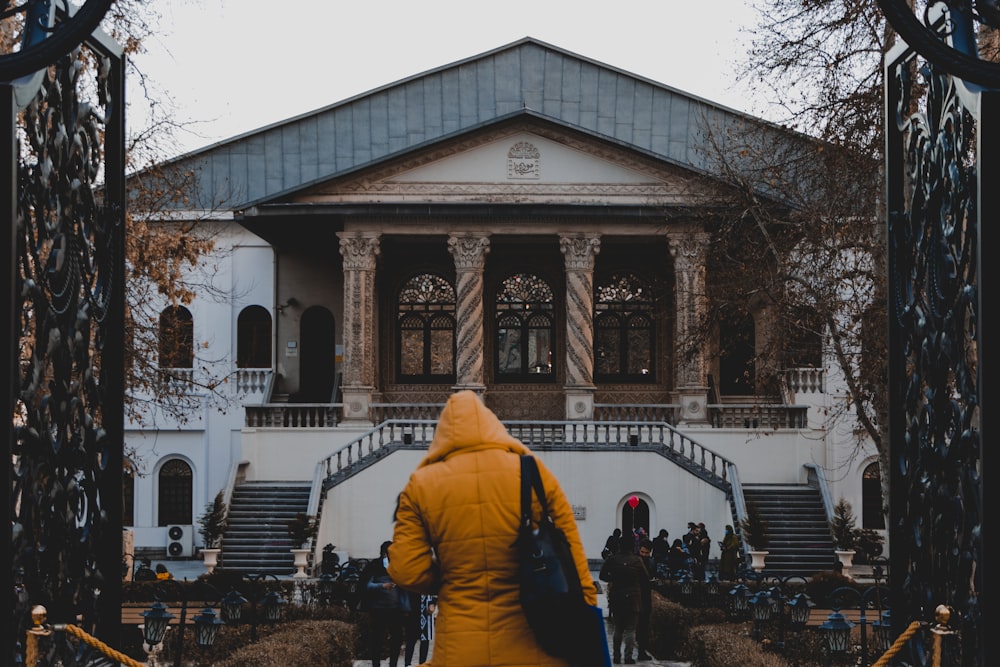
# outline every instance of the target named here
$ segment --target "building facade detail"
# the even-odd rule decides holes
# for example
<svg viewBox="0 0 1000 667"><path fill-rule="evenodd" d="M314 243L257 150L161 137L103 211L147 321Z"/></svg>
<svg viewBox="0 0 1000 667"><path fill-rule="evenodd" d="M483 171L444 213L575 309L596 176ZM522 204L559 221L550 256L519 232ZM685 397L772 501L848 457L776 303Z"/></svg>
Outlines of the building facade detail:
<svg viewBox="0 0 1000 667"><path fill-rule="evenodd" d="M483 275L490 242L488 235L453 235L448 238L448 249L454 259L456 271L456 312L457 326L456 349L456 388L473 390L480 393L485 390L484 377L484 342Z"/></svg>
<svg viewBox="0 0 1000 667"><path fill-rule="evenodd" d="M344 417L348 420L368 420L375 375L374 359L376 354L374 321L371 315L375 310L375 273L377 258L380 251L380 234L339 232L340 250L344 264L344 308L345 345L342 371L344 380L343 394L344 400Z"/></svg>
<svg viewBox="0 0 1000 667"><path fill-rule="evenodd" d="M675 318L675 338L681 351L676 358L676 381L682 421L689 423L704 423L707 419L707 369L706 352L702 346L689 344L706 312L707 302L707 274L706 261L710 238L708 233L683 228L667 232L669 251L674 261L676 309Z"/></svg>
<svg viewBox="0 0 1000 667"><path fill-rule="evenodd" d="M593 346L594 340L593 313L594 309L593 276L596 257L600 251L600 236L560 236L560 248L565 261L566 299L566 385L567 419L591 419L593 414L594 372Z"/></svg>

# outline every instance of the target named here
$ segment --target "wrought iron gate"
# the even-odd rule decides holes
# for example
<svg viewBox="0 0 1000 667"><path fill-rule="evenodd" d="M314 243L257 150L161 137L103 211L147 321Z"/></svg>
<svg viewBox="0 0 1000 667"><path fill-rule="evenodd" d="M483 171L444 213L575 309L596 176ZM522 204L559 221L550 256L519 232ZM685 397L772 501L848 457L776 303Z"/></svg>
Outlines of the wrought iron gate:
<svg viewBox="0 0 1000 667"><path fill-rule="evenodd" d="M9 231L7 286L0 301L6 318L3 397L12 417L8 431L8 492L5 503L12 530L4 564L11 598L4 607L2 664L23 664L23 640L31 621L31 606L45 604L52 622L78 624L110 644L119 644L121 591L121 534L124 368L124 63L120 46L95 28L107 10L111 0L90 0L61 8L54 1L0 2L0 18L9 35L23 34L20 47L0 55L0 106L4 130L0 194ZM62 634L42 647L48 664L87 664L92 649L71 645ZM93 69L80 66L84 59L96 64Z"/></svg>
<svg viewBox="0 0 1000 667"><path fill-rule="evenodd" d="M987 508L984 440L983 379L987 377L984 352L983 302L986 271L981 255L1000 209L995 182L1000 151L997 135L1000 121L1000 93L968 81L1000 85L1000 66L977 60L968 49L975 46L971 2L933 3L915 29L911 19L917 20L905 2L879 0L891 23L917 47L900 44L888 54L885 64L889 333L891 580L893 629L897 634L912 621L933 622L938 604L952 609L951 627L958 632L944 642L943 665L988 665L984 620ZM915 641L893 664L924 665L931 659L922 641ZM988 28L988 17L974 17Z"/></svg>

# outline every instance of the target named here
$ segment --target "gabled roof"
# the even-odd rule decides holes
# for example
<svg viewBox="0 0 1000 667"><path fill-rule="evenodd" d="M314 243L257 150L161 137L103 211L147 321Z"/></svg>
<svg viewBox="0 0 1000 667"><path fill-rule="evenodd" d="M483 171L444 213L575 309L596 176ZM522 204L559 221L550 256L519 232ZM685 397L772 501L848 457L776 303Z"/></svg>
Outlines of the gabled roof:
<svg viewBox="0 0 1000 667"><path fill-rule="evenodd" d="M519 116L534 116L699 173L709 174L704 128L762 122L658 83L527 37L483 54L419 74L286 121L267 126L177 158L163 167L193 172L198 187L184 208L239 210L272 201L324 181L343 176L476 129Z"/></svg>

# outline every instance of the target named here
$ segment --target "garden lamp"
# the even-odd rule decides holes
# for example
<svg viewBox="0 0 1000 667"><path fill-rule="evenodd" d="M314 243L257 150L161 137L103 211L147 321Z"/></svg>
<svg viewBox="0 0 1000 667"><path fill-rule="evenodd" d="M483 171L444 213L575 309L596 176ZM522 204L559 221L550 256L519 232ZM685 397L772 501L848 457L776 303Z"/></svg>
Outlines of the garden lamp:
<svg viewBox="0 0 1000 667"><path fill-rule="evenodd" d="M195 636L196 642L200 648L204 649L213 645L219 632L219 627L224 624L223 620L217 617L214 610L206 607L192 619L195 627Z"/></svg>
<svg viewBox="0 0 1000 667"><path fill-rule="evenodd" d="M875 643L877 650L881 653L885 653L892 646L892 632L890 616L890 610L887 609L882 612L880 620L876 620L871 624Z"/></svg>
<svg viewBox="0 0 1000 667"><path fill-rule="evenodd" d="M827 619L819 628L823 635L827 648L832 655L836 655L846 653L849 647L851 630L855 625L848 621L836 608L828 617Z"/></svg>
<svg viewBox="0 0 1000 667"><path fill-rule="evenodd" d="M811 609L815 605L806 593L801 593L795 594L787 604L790 611L790 629L794 631L799 631L805 627L808 621Z"/></svg>
<svg viewBox="0 0 1000 667"><path fill-rule="evenodd" d="M144 620L144 642L151 647L155 646L161 642L168 626L170 620L174 618L174 615L168 611L166 606L161 601L155 601L150 608L142 613Z"/></svg>
<svg viewBox="0 0 1000 667"><path fill-rule="evenodd" d="M729 593L730 597L730 611L732 616L739 618L745 616L747 609L748 599L751 593L749 589L746 585L741 583L732 588Z"/></svg>
<svg viewBox="0 0 1000 667"><path fill-rule="evenodd" d="M265 621L272 624L280 620L281 614L281 605L285 603L283 599L277 592L272 590L265 595L260 604L262 608Z"/></svg>
<svg viewBox="0 0 1000 667"><path fill-rule="evenodd" d="M231 590L220 602L220 607L222 619L226 624L237 624L241 620L244 606L247 601L237 590Z"/></svg>

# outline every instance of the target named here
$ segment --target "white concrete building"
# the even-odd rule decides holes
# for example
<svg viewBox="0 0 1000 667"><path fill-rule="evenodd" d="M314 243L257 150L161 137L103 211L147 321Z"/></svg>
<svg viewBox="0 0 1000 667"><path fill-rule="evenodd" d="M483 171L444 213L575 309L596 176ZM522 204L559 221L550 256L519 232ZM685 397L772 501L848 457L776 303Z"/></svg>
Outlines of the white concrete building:
<svg viewBox="0 0 1000 667"><path fill-rule="evenodd" d="M308 490L302 510L321 517L315 555L328 543L346 555L370 557L391 534L395 497L423 454L438 409L454 389L471 388L555 470L575 508L588 554L596 559L612 528L639 526L681 537L688 521L704 521L715 541L743 510L744 494L754 485L793 485L831 503L846 497L860 517L871 517L878 486L874 450L853 458L853 428L832 428L824 417L839 397L831 364L818 353L811 367L778 368L783 394L763 395L746 363L753 351L726 348L726 337L693 357L680 354L680 345L710 299L707 220L726 213L704 146L704 124L757 122L725 108L529 38L182 156L166 167L195 173L197 186L173 219L200 220L198 230L216 235L216 252L203 260L214 287L183 309L163 308L163 320L182 334L164 337L159 366L176 378L229 378L214 392L191 390L199 406L183 424L155 415L126 429L141 472L127 486L126 525L132 524L136 550L186 557L198 551L197 518L219 490L231 495L250 482L292 483ZM763 309L746 324L761 337L771 334ZM239 539L226 537L222 566Z"/></svg>

